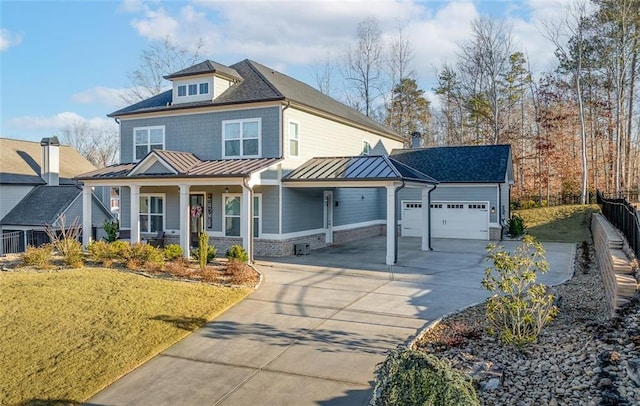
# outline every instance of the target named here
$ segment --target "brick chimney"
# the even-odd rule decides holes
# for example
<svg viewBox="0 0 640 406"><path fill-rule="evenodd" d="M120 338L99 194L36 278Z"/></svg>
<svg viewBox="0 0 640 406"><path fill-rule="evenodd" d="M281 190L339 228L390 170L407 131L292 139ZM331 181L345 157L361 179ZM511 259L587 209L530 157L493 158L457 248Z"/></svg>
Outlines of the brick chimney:
<svg viewBox="0 0 640 406"><path fill-rule="evenodd" d="M40 143L42 147L41 174L42 179L50 186L59 186L59 148L60 144L57 137L51 137L43 138Z"/></svg>

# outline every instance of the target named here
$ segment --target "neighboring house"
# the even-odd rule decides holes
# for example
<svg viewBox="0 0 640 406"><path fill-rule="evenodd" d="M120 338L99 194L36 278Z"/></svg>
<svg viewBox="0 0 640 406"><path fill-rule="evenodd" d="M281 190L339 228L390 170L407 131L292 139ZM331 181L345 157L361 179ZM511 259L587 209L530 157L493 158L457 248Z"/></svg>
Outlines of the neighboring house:
<svg viewBox="0 0 640 406"><path fill-rule="evenodd" d="M434 238L455 238L500 240L505 223L510 217L510 187L514 182L510 145L483 145L481 146L462 146L393 150L390 155L395 159L435 178L440 182L431 194L430 212L431 218L431 233ZM420 236L420 196L410 190L400 191L402 236Z"/></svg>
<svg viewBox="0 0 640 406"><path fill-rule="evenodd" d="M40 143L28 141L0 138L0 234L7 239L9 235L15 236L11 250L0 243L0 253L23 250L28 245L39 245L47 241L44 230L48 226L59 229L62 216L67 226L72 224L75 220L82 224L82 190L72 178L95 167L70 146L60 146L56 137L42 139ZM94 215L91 224L95 227L101 226L106 218L111 218L110 213L94 196L92 202Z"/></svg>
<svg viewBox="0 0 640 406"><path fill-rule="evenodd" d="M221 252L233 244L242 244L251 255L278 256L293 254L295 245L301 250L387 233L387 264L394 264L396 255L394 241L397 227L386 227L396 223L397 190L415 187L425 210L421 229L422 249L428 249L429 229L427 225L429 191L438 183L434 178L388 156L391 150L402 148L403 140L389 129L303 83L250 60L245 60L227 67L211 61L206 61L167 76L173 89L108 115L120 122L120 164L79 175L87 188L102 186L119 188L121 233L135 243L164 231L167 242L179 243L188 254L191 246L196 246L198 233L206 232ZM92 210L85 204L85 218L89 218ZM85 244L90 241L90 234L85 234Z"/></svg>

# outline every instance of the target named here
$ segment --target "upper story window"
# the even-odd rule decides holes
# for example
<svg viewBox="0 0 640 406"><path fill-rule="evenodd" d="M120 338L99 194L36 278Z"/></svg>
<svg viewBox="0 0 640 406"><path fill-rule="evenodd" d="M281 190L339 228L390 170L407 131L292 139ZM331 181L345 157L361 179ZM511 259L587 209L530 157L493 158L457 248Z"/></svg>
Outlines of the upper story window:
<svg viewBox="0 0 640 406"><path fill-rule="evenodd" d="M134 128L134 142L135 160L137 161L143 159L152 149L164 149L164 142L165 126L156 126L154 127L138 127Z"/></svg>
<svg viewBox="0 0 640 406"><path fill-rule="evenodd" d="M290 121L289 124L289 156L299 156L299 123Z"/></svg>
<svg viewBox="0 0 640 406"><path fill-rule="evenodd" d="M177 96L182 97L202 95L209 94L209 82L203 82L201 83L193 83L181 85L177 85Z"/></svg>
<svg viewBox="0 0 640 406"><path fill-rule="evenodd" d="M223 158L256 158L260 156L261 132L261 118L253 119L222 121L223 145Z"/></svg>

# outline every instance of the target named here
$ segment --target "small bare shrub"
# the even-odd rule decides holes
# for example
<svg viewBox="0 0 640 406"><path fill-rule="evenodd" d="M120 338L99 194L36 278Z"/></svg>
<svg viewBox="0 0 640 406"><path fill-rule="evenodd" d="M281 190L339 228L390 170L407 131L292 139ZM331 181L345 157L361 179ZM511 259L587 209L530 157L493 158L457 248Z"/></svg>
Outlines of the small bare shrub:
<svg viewBox="0 0 640 406"><path fill-rule="evenodd" d="M437 343L449 347L459 347L465 344L468 339L480 338L482 330L478 324L470 324L460 321L453 321L455 322L450 322L443 326L442 332Z"/></svg>
<svg viewBox="0 0 640 406"><path fill-rule="evenodd" d="M229 276L229 280L231 284L240 285L251 285L257 283L259 276L255 270L246 264L242 262L236 261L230 261L227 267L226 272Z"/></svg>
<svg viewBox="0 0 640 406"><path fill-rule="evenodd" d="M178 258L165 264L165 272L166 272L173 276L181 278L186 277L190 277L193 275L193 271L188 267L188 262L180 258Z"/></svg>
<svg viewBox="0 0 640 406"><path fill-rule="evenodd" d="M82 229L79 218L77 216L72 223L68 227L65 223L65 215L60 216L58 223L60 228L55 228L50 225L45 226L45 231L55 249L66 258L69 253L75 253L77 250L77 244L80 238Z"/></svg>
<svg viewBox="0 0 640 406"><path fill-rule="evenodd" d="M202 281L206 282L213 283L217 282L218 278L218 273L215 267L208 266L204 269L199 271L199 274L202 280Z"/></svg>
<svg viewBox="0 0 640 406"><path fill-rule="evenodd" d="M39 247L28 246L25 252L21 256L21 261L23 265L28 266L33 266L42 269L48 269L52 268L53 246L50 244L44 244Z"/></svg>

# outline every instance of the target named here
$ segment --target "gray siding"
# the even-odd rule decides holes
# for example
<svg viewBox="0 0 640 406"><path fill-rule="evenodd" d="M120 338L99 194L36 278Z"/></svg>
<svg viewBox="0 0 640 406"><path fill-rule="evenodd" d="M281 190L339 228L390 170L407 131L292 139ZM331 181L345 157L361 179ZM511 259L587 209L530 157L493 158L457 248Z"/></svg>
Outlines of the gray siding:
<svg viewBox="0 0 640 406"><path fill-rule="evenodd" d="M145 171L145 173L150 174L164 174L169 172L169 171L165 165L159 162L156 162L149 168Z"/></svg>
<svg viewBox="0 0 640 406"><path fill-rule="evenodd" d="M278 186L259 186L254 189L255 193L262 193L262 233L277 234L279 231L279 221Z"/></svg>
<svg viewBox="0 0 640 406"><path fill-rule="evenodd" d="M339 226L381 219L380 214L380 205L378 189L374 188L341 188L334 191L334 200L339 204L334 209L334 225Z"/></svg>
<svg viewBox="0 0 640 406"><path fill-rule="evenodd" d="M222 121L250 118L261 118L262 126L262 157L279 157L280 120L278 107L252 109L161 117L138 119L123 119L120 126L121 132L120 163L134 162L133 147L133 131L134 127L159 126L165 126L165 150L191 152L196 154L202 160L222 159Z"/></svg>
<svg viewBox="0 0 640 406"><path fill-rule="evenodd" d="M298 189L282 188L283 209L282 207L283 218L282 221L282 233L288 233L323 228L323 201L323 190L319 189Z"/></svg>
<svg viewBox="0 0 640 406"><path fill-rule="evenodd" d="M70 206L64 213L65 218L64 220L65 226L72 225L74 221L81 226L83 221L82 195L82 194L79 195L79 196ZM95 204L92 207L94 210ZM93 226L97 224L92 223Z"/></svg>
<svg viewBox="0 0 640 406"><path fill-rule="evenodd" d="M488 201L491 207L498 207L497 196L497 186L492 185L490 186L465 186L443 187L439 186L431 194L431 201ZM399 191L399 200L421 200L421 191L417 188L406 188ZM490 222L494 223L498 221L497 209L495 213L490 213Z"/></svg>
<svg viewBox="0 0 640 406"><path fill-rule="evenodd" d="M20 202L33 188L33 186L17 185L0 185L0 220Z"/></svg>
<svg viewBox="0 0 640 406"><path fill-rule="evenodd" d="M130 187L120 187L120 228L128 229L131 227L130 216Z"/></svg>

